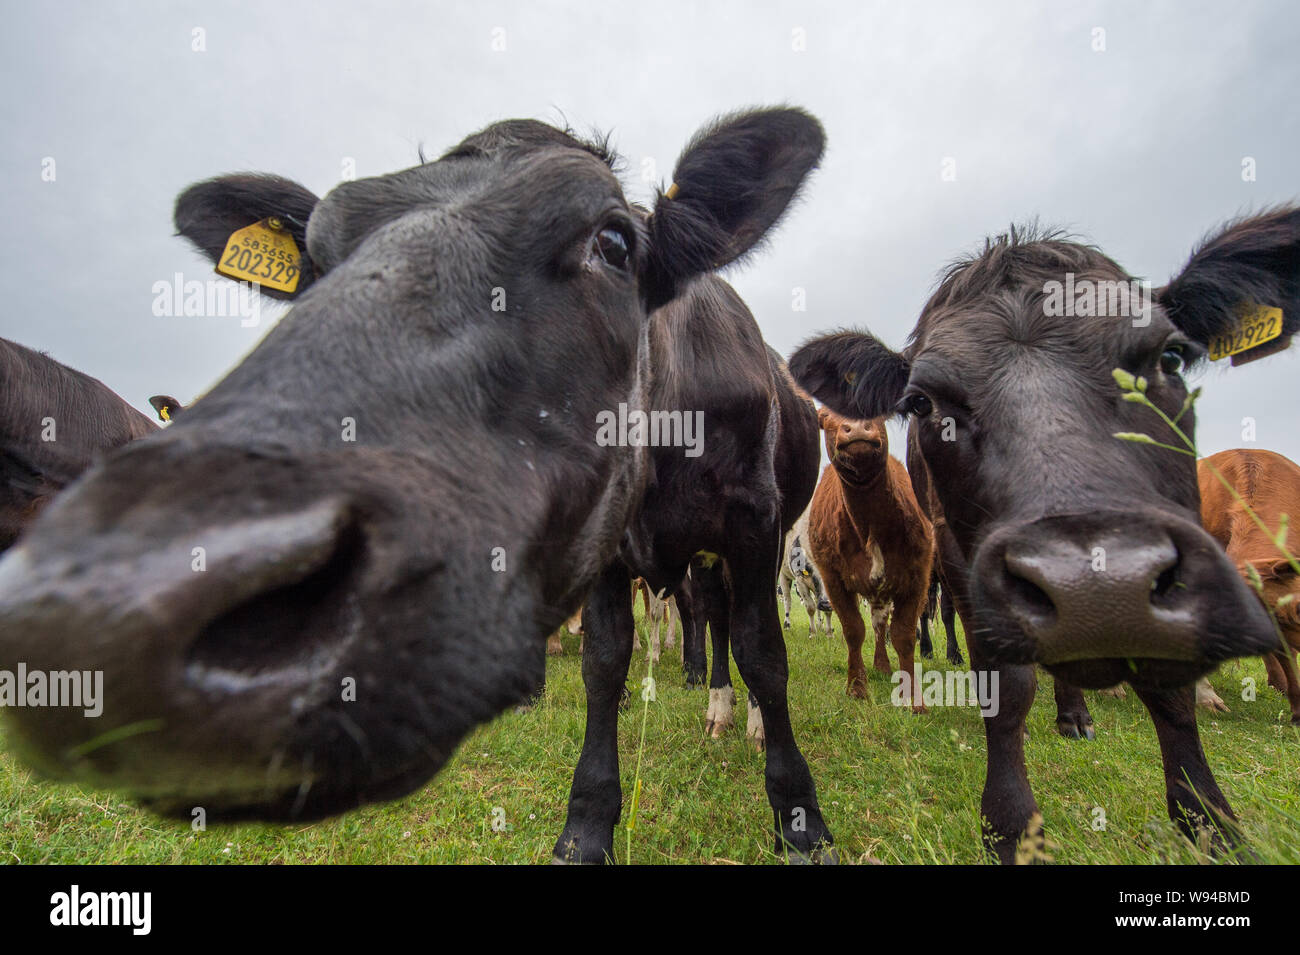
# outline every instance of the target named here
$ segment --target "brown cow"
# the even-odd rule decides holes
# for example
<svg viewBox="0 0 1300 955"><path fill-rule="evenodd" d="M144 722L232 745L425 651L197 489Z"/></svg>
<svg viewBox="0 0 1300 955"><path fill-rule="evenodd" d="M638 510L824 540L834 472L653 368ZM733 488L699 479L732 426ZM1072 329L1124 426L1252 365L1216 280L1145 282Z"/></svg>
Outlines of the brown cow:
<svg viewBox="0 0 1300 955"><path fill-rule="evenodd" d="M41 353L4 339L0 341L0 448L0 553L10 547L24 528L34 519L52 497L89 467L97 454L154 432L157 426L97 379L70 368Z"/></svg>
<svg viewBox="0 0 1300 955"><path fill-rule="evenodd" d="M812 558L822 572L829 602L841 620L848 649L848 695L860 698L866 697L867 676L861 653L866 629L855 596L862 595L869 603L876 640L873 667L883 673L891 673L885 642L886 631L899 659L899 669L905 674L914 674L914 651L919 617L926 600L934 554L933 527L918 503L903 463L889 454L884 418L857 420L843 418L822 407L818 414L831 464L825 468L812 500L809 524L809 540ZM925 711L918 694L912 701L913 712ZM904 699L911 698L911 680L904 680Z"/></svg>
<svg viewBox="0 0 1300 955"><path fill-rule="evenodd" d="M1297 674L1295 652L1300 650L1300 610L1296 607L1300 594L1300 577L1275 544L1255 522L1245 508L1249 507L1272 533L1278 529L1283 514L1300 517L1300 467L1287 458L1272 451L1237 449L1220 452L1198 461L1202 521L1206 530L1223 546L1243 577L1250 583L1252 568L1260 579L1264 604L1273 614L1290 649L1280 649L1265 656L1269 683L1288 697L1293 724L1300 725L1300 678ZM1216 469L1240 497L1238 501L1214 473Z"/></svg>

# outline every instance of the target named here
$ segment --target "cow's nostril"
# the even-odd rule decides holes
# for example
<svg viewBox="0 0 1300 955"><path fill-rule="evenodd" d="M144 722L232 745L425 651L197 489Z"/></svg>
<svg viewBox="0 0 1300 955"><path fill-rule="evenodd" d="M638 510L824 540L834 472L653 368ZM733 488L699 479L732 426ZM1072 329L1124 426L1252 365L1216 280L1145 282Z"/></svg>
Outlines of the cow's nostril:
<svg viewBox="0 0 1300 955"><path fill-rule="evenodd" d="M1046 591L1036 583L1019 573L1013 560L1006 560L1006 581L1009 599L1023 612L1036 619L1043 625L1049 624L1055 620L1057 609L1054 602Z"/></svg>
<svg viewBox="0 0 1300 955"><path fill-rule="evenodd" d="M1179 591L1186 588L1179 579L1179 562L1176 557L1171 563L1160 571L1151 581L1151 601L1158 603L1176 599Z"/></svg>
<svg viewBox="0 0 1300 955"><path fill-rule="evenodd" d="M329 558L296 582L283 583L238 604L209 623L187 649L185 673L189 681L206 689L237 691L253 683L259 683L291 669L297 672L313 670L335 658L339 649L340 623L346 611L347 577L353 573L362 551L361 535L354 527L342 531Z"/></svg>

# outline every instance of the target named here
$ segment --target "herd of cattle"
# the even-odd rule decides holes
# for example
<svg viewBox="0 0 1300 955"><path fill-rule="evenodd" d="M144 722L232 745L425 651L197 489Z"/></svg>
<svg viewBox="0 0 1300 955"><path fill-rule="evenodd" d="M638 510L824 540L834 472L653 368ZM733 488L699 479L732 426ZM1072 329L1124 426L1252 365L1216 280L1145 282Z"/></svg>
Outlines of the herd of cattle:
<svg viewBox="0 0 1300 955"><path fill-rule="evenodd" d="M1233 361L1281 349L1300 324L1300 210L1285 207L1234 222L1210 238L1142 310L1062 316L1043 303L1053 281L1129 288L1129 275L1098 250L1051 234L1010 231L947 271L901 353L865 333L841 331L809 341L786 362L764 342L754 316L715 271L748 255L777 224L824 153L822 126L797 108L738 112L698 132L650 209L626 201L606 147L537 121L501 121L469 137L439 159L395 174L341 184L323 198L277 175L229 175L192 186L177 200L177 231L215 260L233 232L275 216L303 252L296 304L242 363L189 409L159 396L160 429L98 382L15 344L1 349L0 668L103 671L103 718L55 707L9 710L7 740L46 775L126 790L158 812L186 817L198 805L213 819L314 819L412 791L440 769L469 730L539 691L548 637L580 609L587 726L556 861L606 862L621 808L617 723L636 634L632 604L641 591L659 655L659 620L679 613L687 685L703 685L712 641L706 733L732 726L731 657L749 689L748 733L764 745L776 850L793 861L833 861L833 840L791 723L778 588L832 632L832 609L848 646L848 694L866 696L864 601L875 633L874 668L911 673L937 609L946 623L948 660L963 664L952 618L960 616L973 669L999 671L1000 705L985 720L989 760L981 807L986 846L1010 863L1036 809L1024 764L1024 728L1039 665L1053 674L1061 733L1094 735L1082 691L1129 683L1153 717L1162 752L1170 817L1192 837L1204 827L1220 851L1240 838L1199 742L1193 686L1225 659L1260 654L1300 723L1298 571L1272 539L1283 515L1300 511L1300 468L1277 453L1229 450L1196 465L1162 417L1192 436L1195 412L1181 373L1252 304L1282 309L1280 336ZM594 440L597 417L615 408L704 414L705 442L695 455L673 446ZM885 420L907 418L906 466L890 453ZM1118 386L1116 368L1136 377L1139 401Z"/></svg>

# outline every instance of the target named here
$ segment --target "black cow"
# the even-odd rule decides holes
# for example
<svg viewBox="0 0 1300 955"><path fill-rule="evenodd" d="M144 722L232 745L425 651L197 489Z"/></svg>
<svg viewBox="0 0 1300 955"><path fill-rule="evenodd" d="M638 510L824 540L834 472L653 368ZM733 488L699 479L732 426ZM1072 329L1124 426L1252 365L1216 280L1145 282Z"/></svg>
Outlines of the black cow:
<svg viewBox="0 0 1300 955"><path fill-rule="evenodd" d="M542 681L545 637L577 608L596 582L626 572L614 561L652 471L648 447L599 440L602 417L615 410L648 410L658 362L648 317L663 305L701 292L696 278L746 255L773 227L822 153L824 138L817 120L794 108L737 113L699 132L677 162L674 184L644 216L626 200L605 147L533 120L501 121L469 137L437 161L393 174L341 184L323 199L278 176L236 175L194 185L177 201L177 230L214 258L233 232L274 217L303 253L296 305L237 368L154 439L117 452L59 499L0 565L0 666L104 670L103 716L96 721L53 708L11 711L8 736L46 773L129 790L159 811L186 816L202 805L210 818L310 819L408 793L440 769L467 731L524 698ZM584 665L595 696L613 693L625 639L597 640L589 629ZM756 636L753 665L782 674L772 642ZM583 856L604 847L583 837ZM775 712L768 733L785 732Z"/></svg>
<svg viewBox="0 0 1300 955"><path fill-rule="evenodd" d="M1070 685L1097 688L1129 681L1153 716L1162 751L1170 816L1186 831L1209 824L1220 840L1232 841L1232 813L1204 758L1195 721L1193 682L1225 658L1262 653L1279 645L1271 620L1200 524L1195 459L1176 450L1118 439L1116 433L1145 433L1166 446L1181 442L1158 415L1116 384L1128 372L1150 401L1190 436L1195 426L1182 373L1218 334L1234 328L1243 303L1282 308L1281 336L1264 347L1275 351L1300 324L1300 211L1284 209L1238 222L1201 247L1177 278L1151 296L1099 250L1049 235L1015 232L988 243L983 253L953 266L928 302L905 350L897 354L869 335L843 332L808 343L790 361L795 377L818 398L854 417L905 413L943 509L948 541L940 544L945 580L965 621L969 651L976 669L1000 668L1000 711L986 720L988 774L982 802L987 842L1003 861L1011 861L1035 808L1022 757L1024 720L1034 693L1034 661Z"/></svg>
<svg viewBox="0 0 1300 955"><path fill-rule="evenodd" d="M675 591L697 554L709 555L700 562L698 596L710 610L714 648L707 731L717 736L731 721L732 690L727 640L751 695L747 733L768 748L767 790L776 822L776 850L804 860L819 858L832 841L819 812L812 778L794 740L786 703L787 660L772 582L778 573L785 535L811 499L818 472L817 423L813 403L798 394L779 355L765 345L755 320L731 287L715 276L704 276L654 315L650 326L651 384L649 407L660 422L693 421L700 441L695 448L660 440L652 455L653 473L617 560L607 567L584 610L587 731L570 798L567 824L555 848L557 860L597 862L610 855L620 804L616 718L631 655L634 626L629 581L639 575L655 593ZM684 653L689 673L704 632L693 625ZM726 582L720 594L715 580L720 573Z"/></svg>
<svg viewBox="0 0 1300 955"><path fill-rule="evenodd" d="M98 454L154 432L157 426L104 384L39 352L0 338L0 471L0 552L9 548L52 497L87 469Z"/></svg>

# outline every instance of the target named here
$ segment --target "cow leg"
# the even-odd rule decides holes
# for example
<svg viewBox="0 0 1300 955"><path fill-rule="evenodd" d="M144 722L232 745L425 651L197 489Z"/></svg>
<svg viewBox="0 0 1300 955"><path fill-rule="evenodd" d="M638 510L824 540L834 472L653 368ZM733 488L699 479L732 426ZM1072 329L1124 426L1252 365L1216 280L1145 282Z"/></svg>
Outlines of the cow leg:
<svg viewBox="0 0 1300 955"><path fill-rule="evenodd" d="M816 627L816 600L812 593L811 585L803 577L795 580L796 591L809 619L809 639L813 637Z"/></svg>
<svg viewBox="0 0 1300 955"><path fill-rule="evenodd" d="M1095 739L1095 732L1091 715L1088 709L1081 689L1054 677L1054 693L1057 710L1056 727L1059 734L1068 739Z"/></svg>
<svg viewBox="0 0 1300 955"><path fill-rule="evenodd" d="M1195 712L1195 690L1190 686L1169 690L1156 690L1134 686L1135 691L1150 713L1155 725L1161 751L1166 787L1167 807L1170 818L1195 843L1200 830L1209 830L1212 848L1217 851L1237 846L1236 818L1216 782L1206 760L1200 741Z"/></svg>
<svg viewBox="0 0 1300 955"><path fill-rule="evenodd" d="M1277 690L1287 696L1289 680L1279 653L1270 653L1263 656L1267 675L1267 685Z"/></svg>
<svg viewBox="0 0 1300 955"><path fill-rule="evenodd" d="M782 600L784 616L784 628L788 630L792 626L790 618L790 590L795 585L792 577L787 579L783 570L778 577L778 592L781 596Z"/></svg>
<svg viewBox="0 0 1300 955"><path fill-rule="evenodd" d="M847 695L857 698L865 698L867 694L867 675L861 652L867 631L858 604L858 597L847 590L838 578L827 576L824 580L827 596L835 613L839 616L848 650L848 668Z"/></svg>
<svg viewBox="0 0 1300 955"><path fill-rule="evenodd" d="M707 623L704 614L704 603L697 595L697 585L693 571L684 579L677 592L677 600L683 628L682 644L683 652L683 669L686 687L692 689L704 686L707 666L707 656L704 643Z"/></svg>
<svg viewBox="0 0 1300 955"><path fill-rule="evenodd" d="M1041 849L1043 839L1041 827L1032 834L1027 834L1031 819L1039 812L1028 780L1024 754L1025 722L1035 694L1036 674L1032 665L1002 666L997 672L999 681L995 698L998 707L996 715L984 716L987 750L987 771L981 802L985 848L1004 864L1015 864L1022 838L1031 839ZM973 640L967 641L975 671L987 670Z"/></svg>
<svg viewBox="0 0 1300 955"><path fill-rule="evenodd" d="M613 835L621 804L617 741L618 710L623 696L631 657L634 626L629 573L623 562L617 560L604 570L583 612L583 628L590 647L583 650L582 667L587 703L585 736L582 751L574 773L565 827L553 850L554 860L562 862L599 863L613 860Z"/></svg>
<svg viewBox="0 0 1300 955"><path fill-rule="evenodd" d="M908 675L904 683L907 690L903 700L910 700L912 712L923 713L927 711L922 701L921 688L916 682L915 652L917 623L925 596L924 592L895 604L889 626L889 638L899 659L899 671Z"/></svg>
<svg viewBox="0 0 1300 955"><path fill-rule="evenodd" d="M561 655L563 652L563 647L561 635L561 630L558 629L550 635L547 640L546 650L548 655Z"/></svg>
<svg viewBox="0 0 1300 955"><path fill-rule="evenodd" d="M935 614L938 585L937 581L932 581L924 604L920 612L917 639L921 655L928 660L933 657L933 649L930 630L930 623Z"/></svg>
<svg viewBox="0 0 1300 955"><path fill-rule="evenodd" d="M737 666L758 707L766 750L766 790L773 811L777 854L787 853L791 862L833 861L831 834L820 813L812 777L794 738L787 703L788 661L774 594L770 588L771 570L779 558L780 531L774 523L756 539L750 527L729 527L728 539L735 544L728 555L732 586L733 651Z"/></svg>
<svg viewBox="0 0 1300 955"><path fill-rule="evenodd" d="M708 628L711 632L712 658L705 732L713 738L720 738L734 723L735 695L730 673L730 653L729 646L730 616L727 591L720 562L700 574L700 588L707 610Z"/></svg>
<svg viewBox="0 0 1300 955"><path fill-rule="evenodd" d="M958 666L964 665L964 659L957 640L956 631L956 614L950 588L942 587L940 591L939 605L941 618L946 634L946 654L949 662Z"/></svg>
<svg viewBox="0 0 1300 955"><path fill-rule="evenodd" d="M892 606L888 601L880 601L876 604L869 604L875 641L875 649L873 663L874 668L879 672L888 675L893 675L886 648L886 642L888 638L889 624Z"/></svg>
<svg viewBox="0 0 1300 955"><path fill-rule="evenodd" d="M1273 668L1278 672L1279 689L1288 697L1291 713L1291 722L1296 725L1300 725L1300 674L1298 674L1294 651L1288 647L1265 656L1266 666L1269 670L1269 683L1273 684Z"/></svg>
<svg viewBox="0 0 1300 955"><path fill-rule="evenodd" d="M651 595L652 607L646 618L648 629L649 656L652 663L658 663L661 655L661 632L665 614L665 604L658 596Z"/></svg>
<svg viewBox="0 0 1300 955"><path fill-rule="evenodd" d="M676 634L679 612L675 596L670 595L665 602L665 610L666 628L664 645L668 648L673 648L677 645Z"/></svg>

